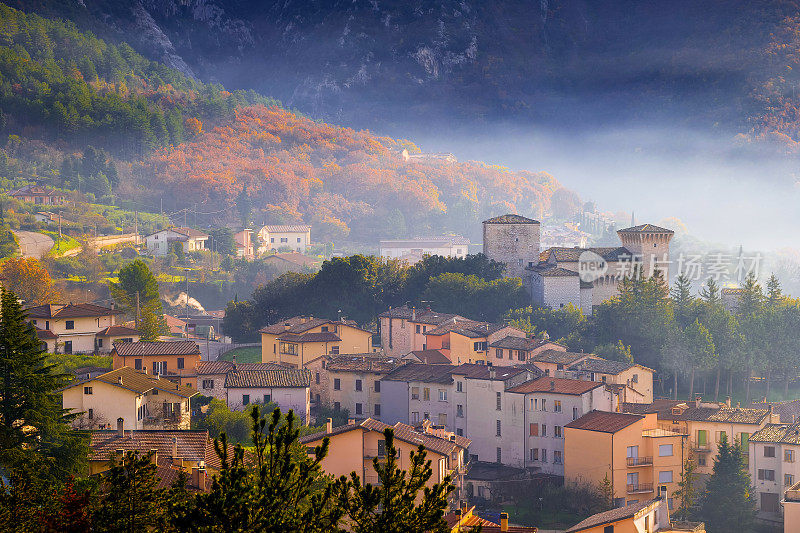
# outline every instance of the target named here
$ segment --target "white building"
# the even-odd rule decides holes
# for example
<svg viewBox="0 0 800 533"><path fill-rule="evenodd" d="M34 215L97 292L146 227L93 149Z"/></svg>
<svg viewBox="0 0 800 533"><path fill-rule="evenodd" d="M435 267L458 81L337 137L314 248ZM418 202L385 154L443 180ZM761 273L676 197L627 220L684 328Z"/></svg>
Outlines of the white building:
<svg viewBox="0 0 800 533"><path fill-rule="evenodd" d="M444 236L442 237L417 237L413 239L401 240L380 240L380 257L387 259L398 259L411 264L418 262L427 255L437 255L445 257L463 258L468 255L469 239L459 236Z"/></svg>
<svg viewBox="0 0 800 533"><path fill-rule="evenodd" d="M311 372L304 369L258 370L236 370L226 373L224 386L227 391L228 408L241 410L253 403L260 403L265 405L271 402L277 404L283 413L293 410L298 419L304 424L310 423L310 394Z"/></svg>
<svg viewBox="0 0 800 533"><path fill-rule="evenodd" d="M310 236L311 226L305 225L265 225L259 230L258 235L259 246L258 250L259 254L272 250L279 250L282 248L287 248L294 252L304 253L311 242Z"/></svg>
<svg viewBox="0 0 800 533"><path fill-rule="evenodd" d="M756 503L760 516L778 521L782 516L781 499L784 493L800 481L800 423L788 424L769 424L749 437L749 467L751 479L756 493Z"/></svg>
<svg viewBox="0 0 800 533"><path fill-rule="evenodd" d="M206 249L206 243L209 239L209 235L191 228L179 227L172 227L146 236L145 240L147 249L153 256L164 256L170 254L170 247L174 242L178 242L182 243L184 252L189 252L202 250Z"/></svg>

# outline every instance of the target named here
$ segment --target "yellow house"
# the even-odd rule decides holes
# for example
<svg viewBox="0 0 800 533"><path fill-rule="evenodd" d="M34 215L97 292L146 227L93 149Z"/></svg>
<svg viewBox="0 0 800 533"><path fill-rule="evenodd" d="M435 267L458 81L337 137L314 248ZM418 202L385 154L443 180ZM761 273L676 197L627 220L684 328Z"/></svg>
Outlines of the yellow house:
<svg viewBox="0 0 800 533"><path fill-rule="evenodd" d="M597 357L590 357L571 365L566 372L571 376L580 379L586 379L616 385L625 385L640 394L631 394L626 400L635 403L644 403L648 404L653 402L653 380L654 370L638 364L608 360Z"/></svg>
<svg viewBox="0 0 800 533"><path fill-rule="evenodd" d="M329 354L351 354L372 352L372 332L358 327L353 321L321 319L308 316L297 316L265 327L260 330L262 347L262 362L274 362L297 368L304 368L308 362Z"/></svg>
<svg viewBox="0 0 800 533"><path fill-rule="evenodd" d="M662 496L657 498L644 501L592 515L574 526L566 530L566 533L678 533L684 532L705 533L705 527L703 523L683 523L671 521L666 498Z"/></svg>
<svg viewBox="0 0 800 533"><path fill-rule="evenodd" d="M75 426L84 429L101 429L113 427L118 420L122 420L124 429L166 428L175 429L190 429L190 407L189 398L197 394L195 390L158 377L139 372L127 367L123 367L89 379L75 382L61 390L63 408L82 414L74 421Z"/></svg>
<svg viewBox="0 0 800 533"><path fill-rule="evenodd" d="M50 353L90 353L110 350L107 341L99 344L100 340L110 337L97 337L98 333L105 332L110 327L115 325L116 316L123 313L121 311L111 308L86 303L84 304L57 304L37 306L27 309L27 320L37 328L37 335ZM117 337L133 337L133 334L124 334Z"/></svg>
<svg viewBox="0 0 800 533"><path fill-rule="evenodd" d="M201 354L198 344L191 340L178 340L176 341L150 341L117 343L113 348L111 353L114 369L128 367L156 375L175 376L181 384L196 388L196 368L201 358Z"/></svg>
<svg viewBox="0 0 800 533"><path fill-rule="evenodd" d="M463 501L460 507L445 514L444 519L447 524L448 530L452 533L467 533L480 527L481 533L498 533L502 532L515 533L537 533L538 527L520 526L509 525L509 515L505 512L500 513L499 523L495 523L480 517L474 513L476 506L468 507Z"/></svg>
<svg viewBox="0 0 800 533"><path fill-rule="evenodd" d="M594 484L602 483L607 476L610 481L615 504L619 506L649 500L656 494L657 487L665 487L668 493L674 493L682 477L683 463L689 451L685 444L685 435L659 428L656 415L652 413L643 416L623 413L605 412L594 410L566 425L564 431L564 460L566 480Z"/></svg>
<svg viewBox="0 0 800 533"><path fill-rule="evenodd" d="M793 533L800 530L800 481L787 489L784 494L783 506L784 512L784 533Z"/></svg>
<svg viewBox="0 0 800 533"><path fill-rule="evenodd" d="M453 364L473 363L478 364L495 363L496 350L490 350L489 345L495 342L512 337L518 337L523 340L526 335L523 331L505 324L499 324L473 321L459 317L456 317L427 331L425 349L434 349L439 350L447 356Z"/></svg>
<svg viewBox="0 0 800 533"><path fill-rule="evenodd" d="M429 486L442 481L446 476L451 475L458 492L463 486L463 476L465 472L466 461L465 452L472 441L441 429L435 429L429 422L420 429L399 422L392 426L368 418L360 422L354 422L334 428L329 418L325 431L302 437L299 441L311 450L327 437L330 441L329 453L323 460L321 465L325 472L336 478L343 475L349 477L351 472L355 472L361 477L362 483L376 485L379 481L373 466L373 458L385 458L386 450L384 430L388 428L394 428L394 444L398 451L398 466L407 472L410 468L409 452L416 451L420 444L424 445L434 473L428 482Z"/></svg>
<svg viewBox="0 0 800 533"><path fill-rule="evenodd" d="M534 355L529 359L548 376L560 376L569 367L592 357L597 357L588 353L569 352L564 349L547 349Z"/></svg>

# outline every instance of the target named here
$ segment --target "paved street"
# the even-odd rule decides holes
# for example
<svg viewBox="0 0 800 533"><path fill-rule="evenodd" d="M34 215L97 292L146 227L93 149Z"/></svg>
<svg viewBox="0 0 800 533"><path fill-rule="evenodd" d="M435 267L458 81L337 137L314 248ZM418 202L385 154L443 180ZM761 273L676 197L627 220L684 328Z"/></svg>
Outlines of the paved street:
<svg viewBox="0 0 800 533"><path fill-rule="evenodd" d="M13 232L17 237L19 241L22 257L42 258L54 245L53 239L48 236L34 232L17 230Z"/></svg>

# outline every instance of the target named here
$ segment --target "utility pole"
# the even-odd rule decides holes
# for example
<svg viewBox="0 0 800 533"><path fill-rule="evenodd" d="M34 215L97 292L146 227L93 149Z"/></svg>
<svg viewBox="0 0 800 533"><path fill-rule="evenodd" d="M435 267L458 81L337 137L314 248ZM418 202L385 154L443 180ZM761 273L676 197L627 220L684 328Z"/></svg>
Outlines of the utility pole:
<svg viewBox="0 0 800 533"><path fill-rule="evenodd" d="M163 218L163 198L164 197L160 198L160 217Z"/></svg>
<svg viewBox="0 0 800 533"><path fill-rule="evenodd" d="M140 322L140 295L139 291L136 291L136 307L135 324L135 328L138 330Z"/></svg>
<svg viewBox="0 0 800 533"><path fill-rule="evenodd" d="M62 220L61 215L62 211L60 210L58 211L59 219L59 236L57 249L60 250L60 243L62 239Z"/></svg>
<svg viewBox="0 0 800 533"><path fill-rule="evenodd" d="M187 220L188 206L184 211L184 227L188 227L187 224Z"/></svg>
<svg viewBox="0 0 800 533"><path fill-rule="evenodd" d="M138 212L136 209L134 213L135 213L134 226L134 232L137 236L138 234Z"/></svg>
<svg viewBox="0 0 800 533"><path fill-rule="evenodd" d="M189 281L188 277L189 273L189 269L187 268L185 269L186 287L185 312L185 316L188 321L188 311L189 291Z"/></svg>

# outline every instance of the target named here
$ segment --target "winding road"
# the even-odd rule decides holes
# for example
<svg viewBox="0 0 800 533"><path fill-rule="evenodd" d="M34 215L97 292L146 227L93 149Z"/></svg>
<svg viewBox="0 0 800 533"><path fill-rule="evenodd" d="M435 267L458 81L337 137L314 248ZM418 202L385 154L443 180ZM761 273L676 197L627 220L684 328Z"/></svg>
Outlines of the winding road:
<svg viewBox="0 0 800 533"><path fill-rule="evenodd" d="M53 239L46 235L34 232L18 230L13 232L17 237L19 241L21 254L24 257L31 257L39 259L45 255L54 245Z"/></svg>

